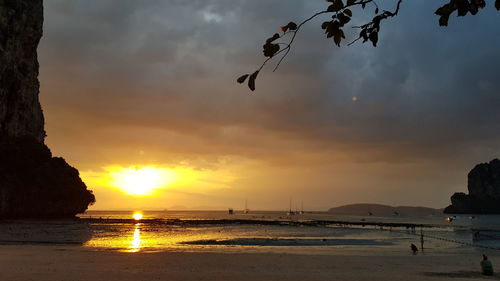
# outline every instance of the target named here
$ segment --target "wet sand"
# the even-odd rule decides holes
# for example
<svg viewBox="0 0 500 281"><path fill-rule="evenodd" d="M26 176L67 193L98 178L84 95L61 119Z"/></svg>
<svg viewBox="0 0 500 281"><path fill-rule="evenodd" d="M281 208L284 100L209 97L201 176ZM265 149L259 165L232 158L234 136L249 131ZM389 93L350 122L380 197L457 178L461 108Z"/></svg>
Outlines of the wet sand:
<svg viewBox="0 0 500 281"><path fill-rule="evenodd" d="M77 246L39 245L1 245L0 250L0 280L17 281L35 280L40 281L86 281L107 280L111 281L170 280L312 280L403 280L407 281L418 280L500 280L500 276L484 277L479 274L479 262L480 256L476 253L458 255L430 254L413 256L409 254L395 255L354 255L350 254L338 255L311 255L251 253L181 252L127 253L112 251L99 251ZM496 269L500 269L500 256L491 258Z"/></svg>

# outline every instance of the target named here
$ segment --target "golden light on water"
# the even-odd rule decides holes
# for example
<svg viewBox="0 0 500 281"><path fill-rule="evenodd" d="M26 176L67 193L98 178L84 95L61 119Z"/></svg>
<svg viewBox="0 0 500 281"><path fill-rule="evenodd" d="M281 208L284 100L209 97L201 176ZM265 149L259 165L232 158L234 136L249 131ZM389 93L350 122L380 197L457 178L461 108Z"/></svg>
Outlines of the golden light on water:
<svg viewBox="0 0 500 281"><path fill-rule="evenodd" d="M87 247L103 249L110 249L128 253L151 252L155 252L166 248L173 249L190 248L195 247L192 245L186 245L182 243L185 242L203 240L215 240L222 239L226 234L219 231L209 232L201 231L194 231L190 229L182 227L177 228L167 227L137 220L136 215L142 216L142 212L136 212L131 216L137 221L132 224L125 224L115 225L102 235L95 235L88 241L83 244ZM120 229L115 233L117 227Z"/></svg>
<svg viewBox="0 0 500 281"><path fill-rule="evenodd" d="M165 187L173 183L175 179L173 171L155 167L156 166L147 166L143 167L133 167L129 168L113 167L109 169L109 173L111 180L110 185L118 188L127 194L137 196L145 196L152 195L155 190Z"/></svg>
<svg viewBox="0 0 500 281"><path fill-rule="evenodd" d="M129 248L129 252L138 252L141 250L141 246L142 242L141 240L140 223L136 223L138 224L135 224L135 227L132 240L131 239L131 244ZM137 214L142 218L142 214L138 213ZM134 213L134 217L135 219L135 215Z"/></svg>

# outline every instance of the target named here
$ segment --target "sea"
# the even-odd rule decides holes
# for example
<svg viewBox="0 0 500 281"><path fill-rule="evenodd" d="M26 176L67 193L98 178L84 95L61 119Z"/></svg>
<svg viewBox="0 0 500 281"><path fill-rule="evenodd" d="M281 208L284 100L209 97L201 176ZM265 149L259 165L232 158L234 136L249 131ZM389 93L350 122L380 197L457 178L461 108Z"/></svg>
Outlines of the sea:
<svg viewBox="0 0 500 281"><path fill-rule="evenodd" d="M484 253L500 255L500 215L447 215L443 214L426 216L388 215L341 215L324 212L308 212L292 214L278 211L235 211L231 214L227 211L134 211L89 211L72 220L0 220L0 245L53 245L73 247L91 251L117 251L127 253L148 253L166 251L195 252L230 252L310 254L335 255L347 255L414 254L409 248L412 243L420 250L416 254L431 253L435 255L455 253Z"/></svg>

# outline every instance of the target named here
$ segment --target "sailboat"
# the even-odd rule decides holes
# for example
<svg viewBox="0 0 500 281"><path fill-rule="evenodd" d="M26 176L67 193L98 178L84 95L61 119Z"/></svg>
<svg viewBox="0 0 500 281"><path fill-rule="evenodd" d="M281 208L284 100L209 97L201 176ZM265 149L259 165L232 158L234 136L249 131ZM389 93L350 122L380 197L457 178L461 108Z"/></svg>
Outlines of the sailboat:
<svg viewBox="0 0 500 281"><path fill-rule="evenodd" d="M248 214L250 210L249 210L247 205L247 201L245 198L245 206L244 211L243 209L244 214Z"/></svg>
<svg viewBox="0 0 500 281"><path fill-rule="evenodd" d="M292 198L290 197L289 207L289 211L287 213L288 216L294 215L297 213L293 211L292 210Z"/></svg>
<svg viewBox="0 0 500 281"><path fill-rule="evenodd" d="M300 214L304 214L305 213L304 210L303 205L303 201L301 201L301 209L299 213Z"/></svg>

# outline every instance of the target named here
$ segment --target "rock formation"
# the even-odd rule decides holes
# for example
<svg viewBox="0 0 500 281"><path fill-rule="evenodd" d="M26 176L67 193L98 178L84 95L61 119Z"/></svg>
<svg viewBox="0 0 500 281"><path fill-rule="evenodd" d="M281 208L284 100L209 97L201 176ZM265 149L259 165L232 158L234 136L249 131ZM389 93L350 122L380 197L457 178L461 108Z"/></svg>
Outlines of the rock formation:
<svg viewBox="0 0 500 281"><path fill-rule="evenodd" d="M420 216L437 215L442 214L443 210L441 209L435 209L426 207L406 206L393 206L377 204L363 204L351 204L328 209L328 212L334 214L338 214L357 215L366 216L370 214L377 216L380 215L416 215Z"/></svg>
<svg viewBox="0 0 500 281"><path fill-rule="evenodd" d="M39 89L38 75L37 46L42 35L43 13L42 0L25 1L9 0L0 0L0 135L13 137L24 136L31 136L41 143L45 137L44 120L38 97Z"/></svg>
<svg viewBox="0 0 500 281"><path fill-rule="evenodd" d="M38 98L39 93L37 47L42 35L43 15L43 0L0 0L0 218L53 217L72 217L76 214L85 211L89 205L95 201L94 195L87 188L80 178L77 170L70 166L61 158L53 158L49 149L44 143L45 134L43 113Z"/></svg>
<svg viewBox="0 0 500 281"><path fill-rule="evenodd" d="M30 137L9 137L0 140L0 217L15 218L62 218L73 217L78 213L84 212L90 203L95 201L94 195L88 189L80 178L77 170L67 164L63 158L53 157L48 147L34 140Z"/></svg>
<svg viewBox="0 0 500 281"><path fill-rule="evenodd" d="M500 160L495 159L487 163L477 164L468 174L468 190L469 194L461 193L455 193L451 198L452 204L445 209L445 213L459 213L482 214L500 214Z"/></svg>

